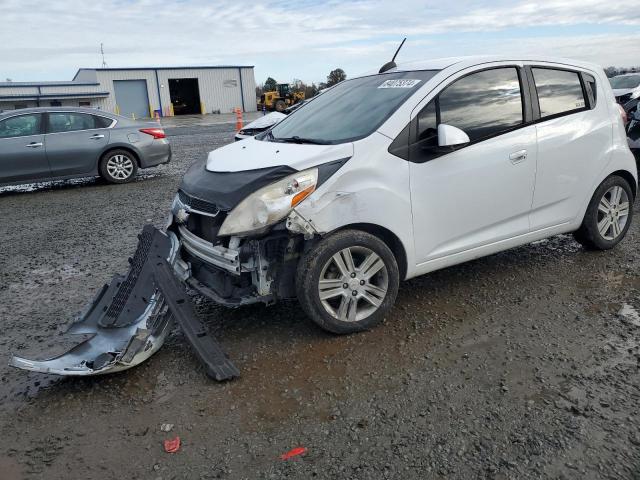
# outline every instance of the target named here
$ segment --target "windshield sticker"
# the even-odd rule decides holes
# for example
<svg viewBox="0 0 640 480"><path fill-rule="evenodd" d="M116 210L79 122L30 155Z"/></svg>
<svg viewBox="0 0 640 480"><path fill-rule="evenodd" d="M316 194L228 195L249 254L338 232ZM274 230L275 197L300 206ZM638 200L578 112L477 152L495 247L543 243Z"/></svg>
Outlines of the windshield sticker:
<svg viewBox="0 0 640 480"><path fill-rule="evenodd" d="M382 89L383 88L412 88L416 85L422 81L419 79L398 79L394 80L387 80L382 83L378 88Z"/></svg>

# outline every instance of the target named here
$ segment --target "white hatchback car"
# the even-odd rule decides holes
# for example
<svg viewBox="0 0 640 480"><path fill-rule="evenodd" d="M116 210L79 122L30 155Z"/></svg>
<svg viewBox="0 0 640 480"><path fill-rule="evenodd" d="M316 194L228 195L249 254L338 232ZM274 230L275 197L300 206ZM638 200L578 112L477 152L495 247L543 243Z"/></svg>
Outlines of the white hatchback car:
<svg viewBox="0 0 640 480"><path fill-rule="evenodd" d="M320 326L337 334L367 329L381 320L394 303L400 281L550 236L570 232L587 248L604 250L614 247L625 235L631 223L638 182L635 162L627 144L621 113L602 68L583 62L542 58L475 58L444 59L397 66L385 72L342 81L261 135L220 148L189 170L175 199L169 234L182 247L173 268L182 280L222 305L239 305L297 297L305 312Z"/></svg>

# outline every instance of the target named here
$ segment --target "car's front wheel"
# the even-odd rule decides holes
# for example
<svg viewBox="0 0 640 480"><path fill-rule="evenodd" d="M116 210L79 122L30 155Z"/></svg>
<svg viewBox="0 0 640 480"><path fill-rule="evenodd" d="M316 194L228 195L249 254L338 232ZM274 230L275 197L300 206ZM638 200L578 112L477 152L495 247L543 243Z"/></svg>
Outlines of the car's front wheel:
<svg viewBox="0 0 640 480"><path fill-rule="evenodd" d="M135 177L137 170L137 162L134 156L129 151L119 149L110 151L104 154L100 161L99 168L99 173L107 182L120 184L130 182Z"/></svg>
<svg viewBox="0 0 640 480"><path fill-rule="evenodd" d="M633 216L633 192L628 182L620 176L614 175L604 180L596 190L589 204L580 229L574 233L575 239L588 249L599 250L611 249L623 239L629 229Z"/></svg>
<svg viewBox="0 0 640 480"><path fill-rule="evenodd" d="M399 283L399 273L396 259L387 245L380 239L368 233L357 230L344 230L331 235L323 239L303 256L299 264L297 274L297 295L302 308L316 324L328 331L339 334L343 334L366 330L380 322L389 311L395 301Z"/></svg>

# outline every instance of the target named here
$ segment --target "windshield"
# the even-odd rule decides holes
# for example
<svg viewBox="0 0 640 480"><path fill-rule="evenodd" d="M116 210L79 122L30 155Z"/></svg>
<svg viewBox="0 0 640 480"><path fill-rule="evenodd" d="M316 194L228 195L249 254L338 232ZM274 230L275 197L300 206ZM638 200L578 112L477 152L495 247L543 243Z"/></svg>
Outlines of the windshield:
<svg viewBox="0 0 640 480"><path fill-rule="evenodd" d="M610 82L613 89L630 89L638 87L640 84L640 74L638 75L631 75L619 76L611 78Z"/></svg>
<svg viewBox="0 0 640 480"><path fill-rule="evenodd" d="M437 73L437 71L413 71L391 73L357 78L352 80L346 80L318 96L277 124L264 139L271 141L289 141L303 143L335 144L361 139L371 134L415 92Z"/></svg>

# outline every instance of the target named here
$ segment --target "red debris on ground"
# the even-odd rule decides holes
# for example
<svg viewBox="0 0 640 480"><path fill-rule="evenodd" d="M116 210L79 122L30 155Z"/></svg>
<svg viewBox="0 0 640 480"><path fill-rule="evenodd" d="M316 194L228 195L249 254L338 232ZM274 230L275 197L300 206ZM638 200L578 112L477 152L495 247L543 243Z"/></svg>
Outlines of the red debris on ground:
<svg viewBox="0 0 640 480"><path fill-rule="evenodd" d="M301 455L307 452L307 449L304 447L297 447L285 453L280 456L281 460L287 460L291 458L296 456Z"/></svg>
<svg viewBox="0 0 640 480"><path fill-rule="evenodd" d="M170 453L174 453L178 451L180 447L180 438L179 436L172 439L170 439L164 440L164 448L165 452Z"/></svg>

